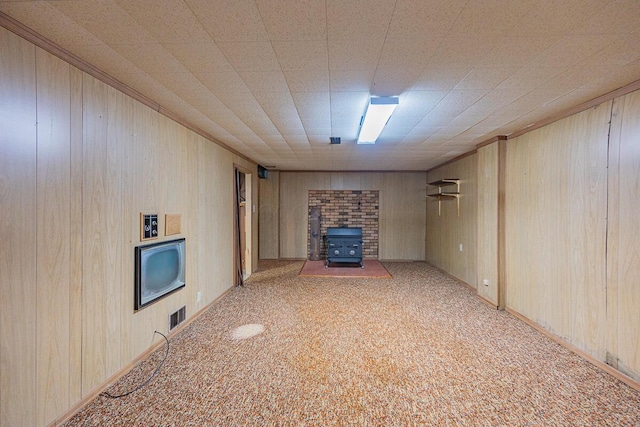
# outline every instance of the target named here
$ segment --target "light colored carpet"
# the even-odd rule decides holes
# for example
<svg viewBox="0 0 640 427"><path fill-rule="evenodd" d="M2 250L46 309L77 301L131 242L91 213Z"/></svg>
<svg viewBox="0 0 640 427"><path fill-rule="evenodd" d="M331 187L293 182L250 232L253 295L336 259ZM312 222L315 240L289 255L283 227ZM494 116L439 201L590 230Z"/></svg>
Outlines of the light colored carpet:
<svg viewBox="0 0 640 427"><path fill-rule="evenodd" d="M244 288L236 288L205 312L201 317L171 338L170 354L158 375L142 389L118 401L99 396L65 425L70 426L524 426L640 426L640 393L600 370L507 313L495 310L480 301L472 291L424 263L385 263L393 278L388 280L299 278L302 262L273 261L261 263L261 271L251 277ZM162 347L108 390L113 394L124 392L145 380L166 353ZM233 339L232 332L245 325L263 325L264 331L243 339Z"/></svg>

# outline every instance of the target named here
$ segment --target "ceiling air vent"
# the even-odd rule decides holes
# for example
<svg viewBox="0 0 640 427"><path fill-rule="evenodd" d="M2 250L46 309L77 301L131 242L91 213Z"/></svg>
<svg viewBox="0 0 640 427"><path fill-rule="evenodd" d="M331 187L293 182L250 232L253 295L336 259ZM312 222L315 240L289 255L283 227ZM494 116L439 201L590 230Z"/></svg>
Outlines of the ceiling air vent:
<svg viewBox="0 0 640 427"><path fill-rule="evenodd" d="M330 144L338 145L341 144L341 138L339 137L330 137Z"/></svg>

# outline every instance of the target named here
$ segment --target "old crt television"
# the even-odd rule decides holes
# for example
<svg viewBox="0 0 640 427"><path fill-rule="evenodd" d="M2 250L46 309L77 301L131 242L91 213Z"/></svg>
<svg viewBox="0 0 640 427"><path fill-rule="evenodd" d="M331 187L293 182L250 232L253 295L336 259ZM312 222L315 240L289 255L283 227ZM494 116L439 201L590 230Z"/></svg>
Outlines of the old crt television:
<svg viewBox="0 0 640 427"><path fill-rule="evenodd" d="M135 310L139 310L156 301L184 287L185 283L185 238L135 247Z"/></svg>

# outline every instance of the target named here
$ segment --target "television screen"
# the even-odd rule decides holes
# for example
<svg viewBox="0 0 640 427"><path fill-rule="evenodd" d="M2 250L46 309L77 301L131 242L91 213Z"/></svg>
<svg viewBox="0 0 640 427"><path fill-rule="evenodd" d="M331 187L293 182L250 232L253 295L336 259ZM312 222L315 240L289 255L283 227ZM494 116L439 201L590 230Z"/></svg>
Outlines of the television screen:
<svg viewBox="0 0 640 427"><path fill-rule="evenodd" d="M138 310L167 295L185 286L185 238L135 247L135 310Z"/></svg>

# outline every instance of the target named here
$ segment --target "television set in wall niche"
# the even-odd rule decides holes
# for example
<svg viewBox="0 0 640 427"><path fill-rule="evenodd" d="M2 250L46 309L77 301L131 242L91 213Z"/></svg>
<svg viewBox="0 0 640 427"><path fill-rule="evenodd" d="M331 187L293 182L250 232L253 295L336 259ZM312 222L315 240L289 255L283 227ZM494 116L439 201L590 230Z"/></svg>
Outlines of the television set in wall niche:
<svg viewBox="0 0 640 427"><path fill-rule="evenodd" d="M135 310L139 310L180 289L185 286L185 238L135 247Z"/></svg>

